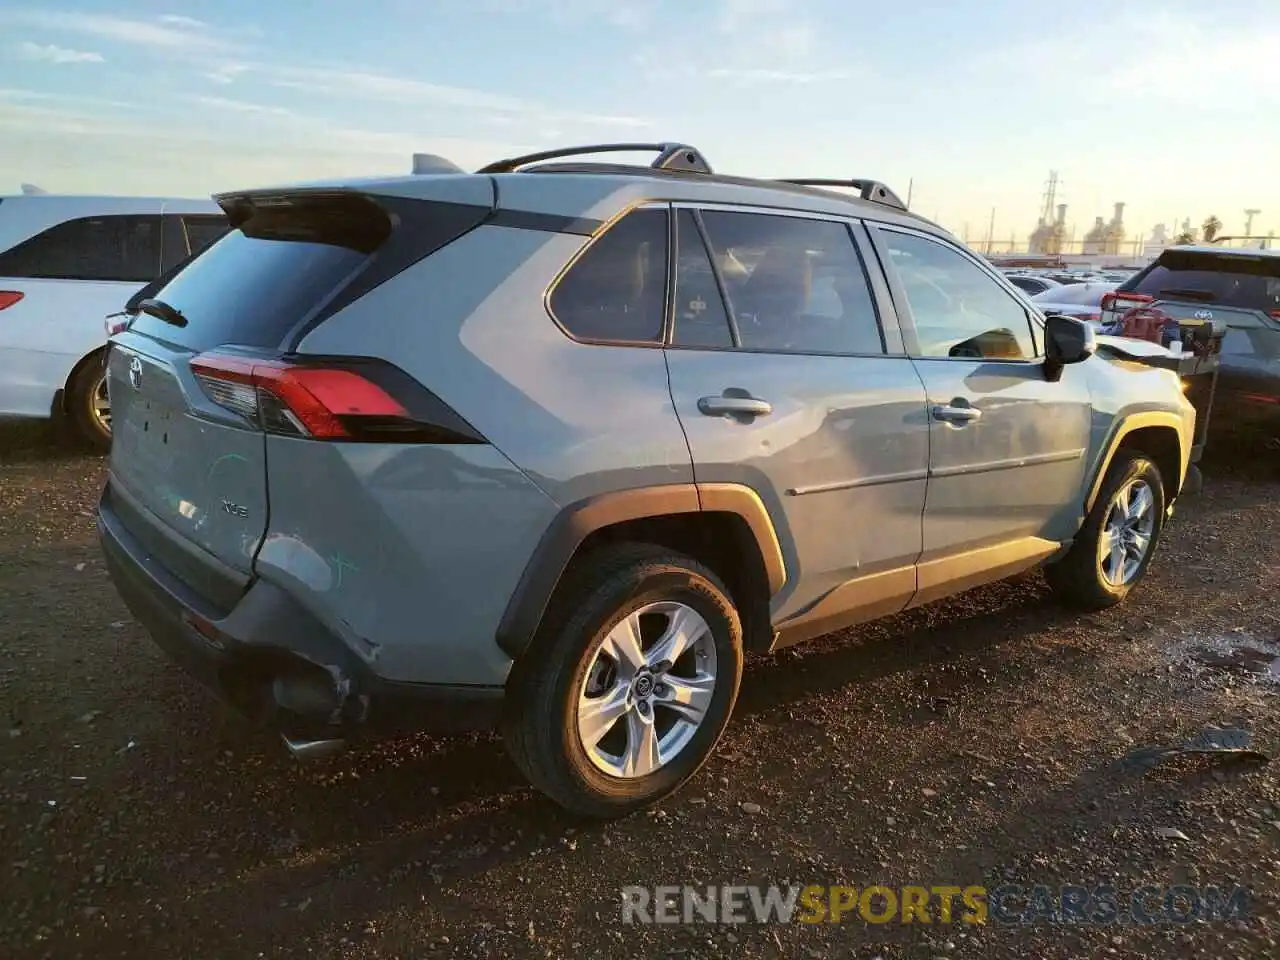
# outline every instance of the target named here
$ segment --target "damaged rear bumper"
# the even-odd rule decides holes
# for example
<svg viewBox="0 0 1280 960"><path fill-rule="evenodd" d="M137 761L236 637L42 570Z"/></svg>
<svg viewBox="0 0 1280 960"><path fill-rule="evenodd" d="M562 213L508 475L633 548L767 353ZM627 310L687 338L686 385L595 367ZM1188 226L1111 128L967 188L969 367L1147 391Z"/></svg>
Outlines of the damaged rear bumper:
<svg viewBox="0 0 1280 960"><path fill-rule="evenodd" d="M105 499L98 509L97 522L106 565L119 594L159 647L223 700L247 716L295 740L345 739L366 734L391 735L410 731L457 732L496 728L501 715L503 688L390 681L375 674L344 643L282 589L262 579L255 580L231 610L217 609L163 566L126 528Z"/></svg>

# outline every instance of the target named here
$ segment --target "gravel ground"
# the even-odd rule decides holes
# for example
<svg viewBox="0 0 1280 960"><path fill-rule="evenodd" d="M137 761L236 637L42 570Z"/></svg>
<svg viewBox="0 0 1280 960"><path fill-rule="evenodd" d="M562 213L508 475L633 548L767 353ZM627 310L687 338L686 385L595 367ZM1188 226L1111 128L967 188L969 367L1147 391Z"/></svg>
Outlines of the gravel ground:
<svg viewBox="0 0 1280 960"><path fill-rule="evenodd" d="M1042 579L1034 574L749 664L737 713L717 755L681 793L650 813L604 827L572 821L525 787L494 737L422 738L361 747L333 760L306 767L216 704L155 650L114 594L95 545L92 508L104 477L103 461L53 447L39 431L0 432L0 704L0 957L882 957L1280 957L1280 763L1167 761L1144 772L1120 761L1137 746L1176 743L1207 725L1246 727L1264 752L1280 753L1280 603L1280 458L1264 449L1250 461L1229 451L1210 462L1204 495L1179 509L1146 585L1125 606L1096 616L1075 616L1050 604ZM1148 926L873 924L622 925L619 904L623 884L1090 885L1107 882L1124 891L1146 884L1245 884L1253 891L1248 920Z"/></svg>

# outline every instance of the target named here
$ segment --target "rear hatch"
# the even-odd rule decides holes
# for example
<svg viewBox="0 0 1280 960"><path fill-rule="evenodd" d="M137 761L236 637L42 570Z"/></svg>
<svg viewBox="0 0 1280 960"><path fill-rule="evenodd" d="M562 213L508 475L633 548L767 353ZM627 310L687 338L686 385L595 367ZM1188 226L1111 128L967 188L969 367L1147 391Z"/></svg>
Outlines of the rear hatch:
<svg viewBox="0 0 1280 960"><path fill-rule="evenodd" d="M1280 329L1280 256L1263 252L1205 250L1172 248L1165 251L1149 266L1119 286L1113 295L1103 299L1103 323L1108 324L1118 320L1131 308L1158 305L1160 310L1180 320L1200 320L1237 318L1248 313L1264 325Z"/></svg>
<svg viewBox="0 0 1280 960"><path fill-rule="evenodd" d="M294 329L311 318L362 273L393 230L391 216L370 199L356 194L307 195L227 201L234 228L143 302L125 330L114 335L107 365L114 422L111 474L103 505L160 563L212 603L228 609L245 590L268 522L265 429L310 436L317 429L343 430L326 403L349 385L341 372L319 371L319 380L293 375L283 357ZM395 413L384 401L368 396L351 402L374 404L380 417Z"/></svg>
<svg viewBox="0 0 1280 960"><path fill-rule="evenodd" d="M1122 285L1103 301L1103 324L1120 319L1130 308L1152 307L1177 321L1184 329L1205 323L1226 328L1222 344L1220 386L1273 401L1280 393L1280 255L1263 251L1186 249L1174 248L1164 251L1154 263Z"/></svg>

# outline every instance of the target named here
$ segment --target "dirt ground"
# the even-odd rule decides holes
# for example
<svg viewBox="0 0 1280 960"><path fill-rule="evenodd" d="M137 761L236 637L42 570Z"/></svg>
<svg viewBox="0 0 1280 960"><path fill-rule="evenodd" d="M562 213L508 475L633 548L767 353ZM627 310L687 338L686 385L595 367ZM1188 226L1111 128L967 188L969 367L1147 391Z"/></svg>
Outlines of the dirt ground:
<svg viewBox="0 0 1280 960"><path fill-rule="evenodd" d="M305 767L216 704L155 649L118 600L100 562L92 514L105 463L52 445L40 432L0 431L0 906L0 956L11 957L923 957L1280 957L1280 762L1166 761L1144 771L1122 761L1135 747L1176 743L1208 725L1244 727L1265 753L1280 754L1280 456L1265 449L1217 454L1208 465L1205 494L1179 508L1147 583L1122 608L1083 618L1054 606L1034 574L749 664L737 712L717 755L684 791L650 813L602 827L573 821L524 786L496 738L419 739L359 747L333 760ZM905 924L623 925L620 904L622 885L686 884L1095 885L1243 884L1252 890L1248 919L1182 925Z"/></svg>

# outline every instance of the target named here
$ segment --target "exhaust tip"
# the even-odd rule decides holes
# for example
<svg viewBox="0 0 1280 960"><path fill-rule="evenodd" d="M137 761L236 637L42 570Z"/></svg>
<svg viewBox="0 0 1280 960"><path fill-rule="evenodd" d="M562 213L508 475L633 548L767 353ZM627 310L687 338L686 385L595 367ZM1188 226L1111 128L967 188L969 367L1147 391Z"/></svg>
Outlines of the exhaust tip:
<svg viewBox="0 0 1280 960"><path fill-rule="evenodd" d="M315 740L302 738L293 738L287 735L282 735L282 739L290 753L297 759L301 761L307 761L318 760L334 756L343 751L345 747L345 740L340 738Z"/></svg>

